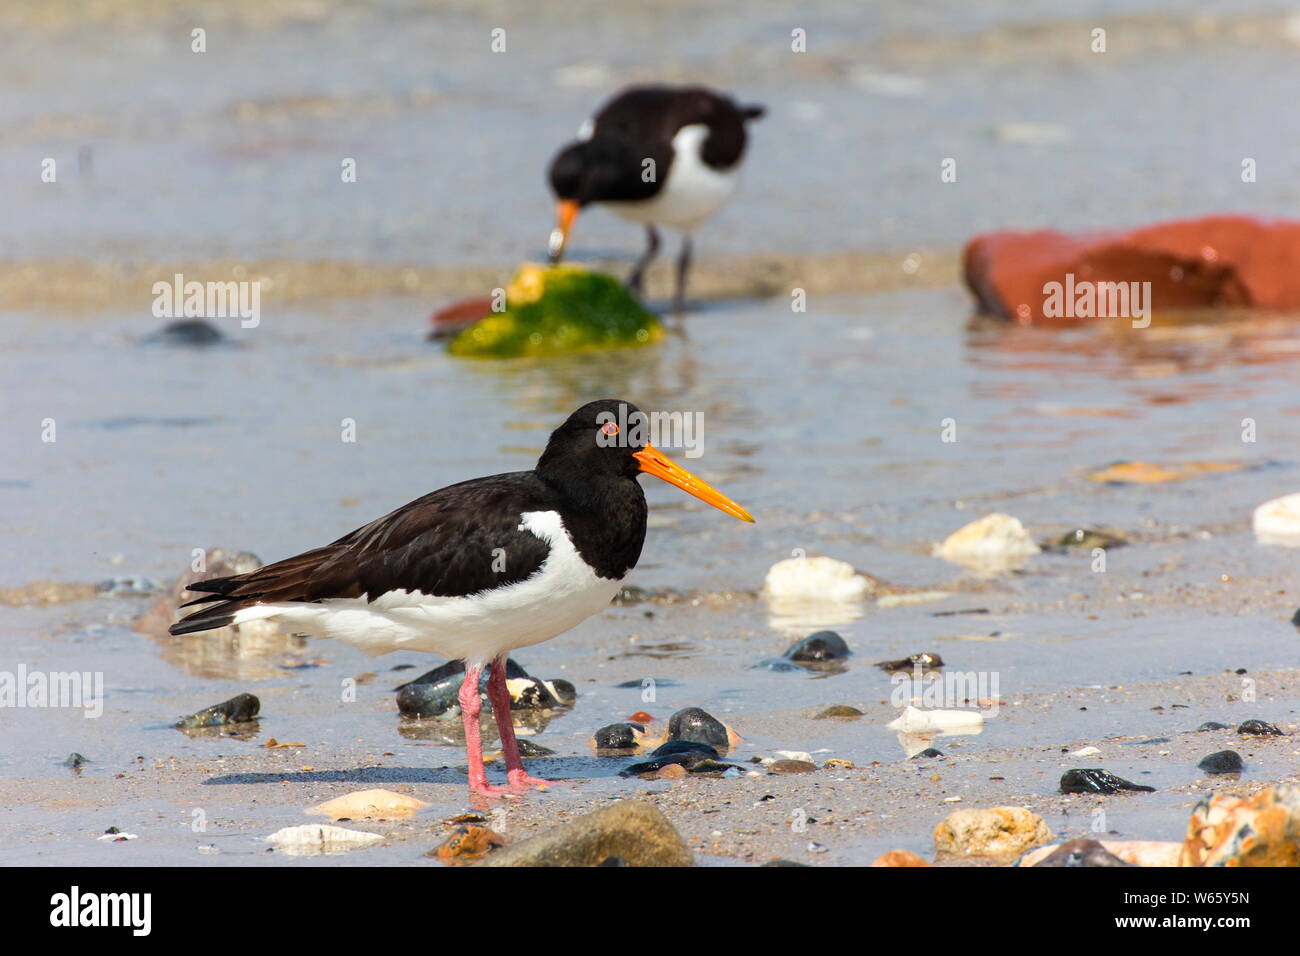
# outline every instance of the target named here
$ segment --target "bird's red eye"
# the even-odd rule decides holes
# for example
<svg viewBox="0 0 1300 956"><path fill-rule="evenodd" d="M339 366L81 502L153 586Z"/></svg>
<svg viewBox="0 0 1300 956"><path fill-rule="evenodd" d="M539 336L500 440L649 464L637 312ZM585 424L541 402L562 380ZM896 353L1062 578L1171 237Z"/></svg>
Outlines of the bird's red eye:
<svg viewBox="0 0 1300 956"><path fill-rule="evenodd" d="M602 433L607 436L614 436L619 434L619 428L617 424L613 422L606 422L601 429Z"/></svg>

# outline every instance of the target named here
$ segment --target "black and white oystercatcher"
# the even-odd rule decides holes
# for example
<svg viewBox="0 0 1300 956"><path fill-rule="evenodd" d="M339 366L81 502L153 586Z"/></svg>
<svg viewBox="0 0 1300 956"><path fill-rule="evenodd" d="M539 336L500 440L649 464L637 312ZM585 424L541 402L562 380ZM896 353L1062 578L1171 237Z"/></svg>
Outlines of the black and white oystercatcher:
<svg viewBox="0 0 1300 956"><path fill-rule="evenodd" d="M465 677L459 695L465 730L471 792L495 794L548 783L525 772L511 721L505 662L508 652L551 639L606 608L640 555L646 533L647 503L637 475L646 471L744 521L754 521L747 511L670 460L642 438L644 416L631 403L603 399L580 407L553 433L534 470L474 479L431 492L327 545L247 573L192 583L190 590L208 593L184 606L202 606L170 628L171 634L184 634L271 617L305 631L351 643L374 655L402 649L424 651L466 661ZM507 770L507 788L486 782L479 727L481 671L491 663L487 690L499 731Z"/></svg>
<svg viewBox="0 0 1300 956"><path fill-rule="evenodd" d="M682 310L691 255L691 232L720 209L733 192L747 139L745 122L763 116L763 106L740 106L729 97L701 86L632 86L620 92L580 129L578 139L562 148L550 164L549 181L557 197L557 224L548 243L551 262L559 261L578 211L592 202L602 204L620 216L646 225L648 246L628 278L628 287L639 295L644 273L660 247L657 226L671 227L683 233L674 300L675 310Z"/></svg>

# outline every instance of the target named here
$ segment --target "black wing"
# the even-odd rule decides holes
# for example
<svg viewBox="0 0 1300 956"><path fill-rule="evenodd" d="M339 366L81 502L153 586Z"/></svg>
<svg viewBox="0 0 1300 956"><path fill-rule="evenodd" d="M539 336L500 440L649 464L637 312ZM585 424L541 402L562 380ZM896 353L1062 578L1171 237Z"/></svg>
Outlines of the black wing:
<svg viewBox="0 0 1300 956"><path fill-rule="evenodd" d="M679 129L686 125L701 124L708 126L709 134L702 144L701 155L704 162L717 169L726 169L735 165L743 154L747 140L744 122L762 117L765 110L760 106L739 106L729 97L703 87L641 86L628 88L606 104L595 116L595 139L607 136L639 143L650 142L668 144ZM665 158L656 156L657 163Z"/></svg>
<svg viewBox="0 0 1300 956"><path fill-rule="evenodd" d="M432 492L354 531L332 543L240 575L212 579L188 585L192 591L209 593L183 606L207 605L170 627L171 634L184 634L229 625L238 611L261 603L316 602L331 598L366 598L371 601L392 590L419 591L432 596L463 596L525 580L539 569L549 553L548 544L519 526L522 512L556 509L551 493L532 471L472 480Z"/></svg>

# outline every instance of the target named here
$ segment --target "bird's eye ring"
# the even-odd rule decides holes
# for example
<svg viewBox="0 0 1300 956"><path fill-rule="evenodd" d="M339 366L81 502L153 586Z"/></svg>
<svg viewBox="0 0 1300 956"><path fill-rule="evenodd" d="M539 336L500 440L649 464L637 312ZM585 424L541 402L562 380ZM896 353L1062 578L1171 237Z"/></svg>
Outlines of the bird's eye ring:
<svg viewBox="0 0 1300 956"><path fill-rule="evenodd" d="M613 422L606 422L601 428L602 433L607 436L614 436L619 434L619 428L617 424Z"/></svg>

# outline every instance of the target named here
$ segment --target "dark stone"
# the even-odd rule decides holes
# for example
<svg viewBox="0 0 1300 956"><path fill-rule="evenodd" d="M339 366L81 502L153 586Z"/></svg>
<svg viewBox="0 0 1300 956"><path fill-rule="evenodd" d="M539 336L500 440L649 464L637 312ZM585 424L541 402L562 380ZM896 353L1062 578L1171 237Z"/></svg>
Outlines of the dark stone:
<svg viewBox="0 0 1300 956"><path fill-rule="evenodd" d="M730 742L726 726L699 707L690 707L675 712L670 718L668 724L667 739L673 740L695 741L722 750L729 750Z"/></svg>
<svg viewBox="0 0 1300 956"><path fill-rule="evenodd" d="M600 728L594 735L595 747L598 751L603 750L625 750L634 749L639 745L634 730L643 732L645 728L629 723L616 723Z"/></svg>
<svg viewBox="0 0 1300 956"><path fill-rule="evenodd" d="M1273 724L1257 719L1252 719L1244 722L1237 727L1236 732L1241 735L1274 736L1283 736L1283 731Z"/></svg>
<svg viewBox="0 0 1300 956"><path fill-rule="evenodd" d="M837 704L828 707L814 717L814 719L845 718L855 718L863 715L863 712L849 705Z"/></svg>
<svg viewBox="0 0 1300 956"><path fill-rule="evenodd" d="M404 716L416 718L437 717L459 708L459 692L464 679L465 666L463 661L455 660L443 664L396 688L399 712ZM506 659L506 679L516 684L510 688L512 711L542 710L571 706L576 699L576 690L570 682L562 680L543 681L529 675L524 668L511 658ZM490 666L483 671L480 682L480 697L486 710L491 710L491 702L487 699L486 686L491 670Z"/></svg>
<svg viewBox="0 0 1300 956"><path fill-rule="evenodd" d="M1198 768L1211 775L1222 774L1239 773L1244 770L1244 763L1239 753L1232 750L1224 750L1207 755L1197 764Z"/></svg>
<svg viewBox="0 0 1300 956"><path fill-rule="evenodd" d="M735 764L723 761L706 758L697 761L688 768L688 772L692 774L704 774L708 773L717 774L721 774L733 768L738 770L742 769Z"/></svg>
<svg viewBox="0 0 1300 956"><path fill-rule="evenodd" d="M1053 852L1035 865L1041 867L1131 867L1136 865L1127 862L1112 854L1099 841L1086 839L1073 839L1062 844Z"/></svg>
<svg viewBox="0 0 1300 956"><path fill-rule="evenodd" d="M692 740L670 739L652 751L651 757L682 753L699 753L711 759L717 759L721 756L715 748L707 744Z"/></svg>
<svg viewBox="0 0 1300 956"><path fill-rule="evenodd" d="M543 682L556 700L564 707L572 707L576 702L577 693L576 688L570 681L558 678Z"/></svg>
<svg viewBox="0 0 1300 956"><path fill-rule="evenodd" d="M1059 787L1061 793L1082 793L1113 794L1121 791L1154 792L1155 788L1136 784L1118 777L1101 768L1069 770L1061 777Z"/></svg>
<svg viewBox="0 0 1300 956"><path fill-rule="evenodd" d="M525 738L517 738L517 744L519 753L522 758L534 758L554 755L555 751L551 749L533 742Z"/></svg>
<svg viewBox="0 0 1300 956"><path fill-rule="evenodd" d="M932 748L927 748L912 756L910 759L931 758L936 758L944 756L943 753L935 748L931 747Z"/></svg>
<svg viewBox="0 0 1300 956"><path fill-rule="evenodd" d="M842 637L833 631L819 631L797 642L787 649L783 656L789 660L822 662L847 658L851 652Z"/></svg>
<svg viewBox="0 0 1300 956"><path fill-rule="evenodd" d="M924 652L920 652L899 660L877 662L874 666L888 672L912 672L918 667L924 672L943 667L941 655Z"/></svg>
<svg viewBox="0 0 1300 956"><path fill-rule="evenodd" d="M80 753L72 752L63 763L63 765L75 770L80 770L89 760Z"/></svg>
<svg viewBox="0 0 1300 956"><path fill-rule="evenodd" d="M1115 532L1096 528L1077 528L1056 539L1042 543L1045 551L1066 551L1073 548L1091 551L1095 548L1110 549L1124 546L1127 542L1123 536Z"/></svg>
<svg viewBox="0 0 1300 956"><path fill-rule="evenodd" d="M221 726L229 724L248 722L257 719L260 708L260 701L256 696L248 693L242 693L228 700L180 719L174 726L183 729Z"/></svg>
<svg viewBox="0 0 1300 956"><path fill-rule="evenodd" d="M170 322L144 339L144 343L170 346L199 347L214 345L224 341L226 337L219 329L204 319L190 318Z"/></svg>
<svg viewBox="0 0 1300 956"><path fill-rule="evenodd" d="M1213 721L1207 721L1196 728L1197 732L1224 730L1231 729L1229 725Z"/></svg>

